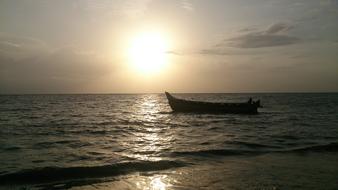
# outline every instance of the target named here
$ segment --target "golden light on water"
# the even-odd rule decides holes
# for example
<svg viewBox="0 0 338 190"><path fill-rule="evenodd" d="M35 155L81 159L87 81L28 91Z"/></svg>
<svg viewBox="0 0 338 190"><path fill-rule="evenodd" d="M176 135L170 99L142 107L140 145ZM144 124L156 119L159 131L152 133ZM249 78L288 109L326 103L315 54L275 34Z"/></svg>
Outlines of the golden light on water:
<svg viewBox="0 0 338 190"><path fill-rule="evenodd" d="M165 175L153 175L155 176L143 177L139 176L138 178L133 179L133 181L138 181L134 184L136 184L136 189L151 190L166 190L170 189L171 186L172 188L171 180L172 180L169 176Z"/></svg>
<svg viewBox="0 0 338 190"><path fill-rule="evenodd" d="M157 178L153 178L150 183L150 185L151 189L156 190L166 190L166 188L167 184L162 181L161 177L155 177Z"/></svg>
<svg viewBox="0 0 338 190"><path fill-rule="evenodd" d="M169 135L164 137L160 132L161 128L156 127L151 123L155 123L159 119L156 113L160 111L159 101L157 97L153 95L145 95L140 101L136 102L135 112L137 113L137 117L134 118L137 120L141 119L145 122L142 127L146 132L141 132L135 133L135 138L131 140L135 142L143 142L141 143L134 143L135 152L139 152L138 154L126 155L125 156L136 158L140 160L146 160L157 161L162 159L156 156L152 156L148 154L142 154L142 152L148 152L148 153L152 152L155 154L165 148L169 148L166 145L168 141L170 141L173 137Z"/></svg>
<svg viewBox="0 0 338 190"><path fill-rule="evenodd" d="M161 127L158 123L167 115L162 114L158 114L161 110L161 102L158 95L148 95L142 95L144 97L135 102L134 106L131 108L135 114L133 118L130 119L130 122L136 122L134 123L142 122L142 125L138 126L143 130L138 130L134 132L134 136L126 141L120 142L120 146L128 146L132 153L128 153L124 152L118 153L122 156L140 160L149 161L158 161L163 159L158 153L162 152L164 148L165 149L170 149L172 145L171 143L175 137L170 134L165 134L162 132L167 130Z"/></svg>
<svg viewBox="0 0 338 190"><path fill-rule="evenodd" d="M131 64L140 72L148 74L151 73L158 72L164 68L168 61L167 53L169 46L168 40L162 33L158 32L153 32L149 31L147 32L139 33L131 39L128 49L128 58Z"/></svg>

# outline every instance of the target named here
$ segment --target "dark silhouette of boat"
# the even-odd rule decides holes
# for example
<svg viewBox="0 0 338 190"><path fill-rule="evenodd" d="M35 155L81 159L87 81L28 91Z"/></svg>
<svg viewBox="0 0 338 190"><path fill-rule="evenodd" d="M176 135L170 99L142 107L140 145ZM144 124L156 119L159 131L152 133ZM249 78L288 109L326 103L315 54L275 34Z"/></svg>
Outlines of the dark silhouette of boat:
<svg viewBox="0 0 338 190"><path fill-rule="evenodd" d="M249 101L241 103L221 103L209 102L193 101L189 100L179 99L173 96L167 92L165 92L167 98L170 106L173 111L176 112L188 112L209 113L223 113L244 114L254 114L258 113L257 108L262 107L260 104L260 100L254 101L250 98Z"/></svg>

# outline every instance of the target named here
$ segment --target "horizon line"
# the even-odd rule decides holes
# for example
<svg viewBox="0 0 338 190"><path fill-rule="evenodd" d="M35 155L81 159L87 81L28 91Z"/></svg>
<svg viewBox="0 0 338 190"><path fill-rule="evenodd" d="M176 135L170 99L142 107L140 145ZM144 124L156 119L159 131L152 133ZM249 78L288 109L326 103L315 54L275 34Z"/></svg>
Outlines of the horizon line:
<svg viewBox="0 0 338 190"><path fill-rule="evenodd" d="M331 93L338 93L338 91L267 91L247 92L175 92L171 91L170 93L175 94L295 94L302 93L312 94ZM98 92L92 93L88 92L83 92L79 93L75 92L69 93L0 93L0 96L13 95L126 95L147 94L164 94L165 90L164 92Z"/></svg>

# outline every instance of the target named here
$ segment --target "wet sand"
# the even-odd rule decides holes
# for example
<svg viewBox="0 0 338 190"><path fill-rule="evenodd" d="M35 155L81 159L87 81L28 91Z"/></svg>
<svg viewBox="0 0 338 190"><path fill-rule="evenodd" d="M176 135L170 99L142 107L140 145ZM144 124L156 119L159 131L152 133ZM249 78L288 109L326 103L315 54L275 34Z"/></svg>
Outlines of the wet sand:
<svg viewBox="0 0 338 190"><path fill-rule="evenodd" d="M193 165L189 167L184 167L176 169L150 173L138 173L112 179L110 182L96 183L88 185L73 187L70 189L77 190L84 189L88 190L101 189L156 189L161 190L168 189L291 189L337 189L338 185L338 161L337 163L338 153L327 153L323 154L315 153L307 153L301 154L297 153L283 154L275 153L249 157L227 157L223 159L217 158L207 163L202 162L198 165Z"/></svg>

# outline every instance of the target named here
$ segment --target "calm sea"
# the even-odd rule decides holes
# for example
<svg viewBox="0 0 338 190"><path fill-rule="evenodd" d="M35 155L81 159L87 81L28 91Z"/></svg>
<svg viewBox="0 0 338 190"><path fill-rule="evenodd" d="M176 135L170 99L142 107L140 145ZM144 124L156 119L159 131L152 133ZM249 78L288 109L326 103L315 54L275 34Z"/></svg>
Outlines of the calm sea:
<svg viewBox="0 0 338 190"><path fill-rule="evenodd" d="M338 189L338 93L280 93L272 94L261 94L173 94L181 98L205 101L228 102L247 101L249 97L261 100L263 106L256 115L172 113L164 94L106 95L0 95L0 188L7 189L65 189L69 188L78 189L104 188L111 189L321 189Z"/></svg>

